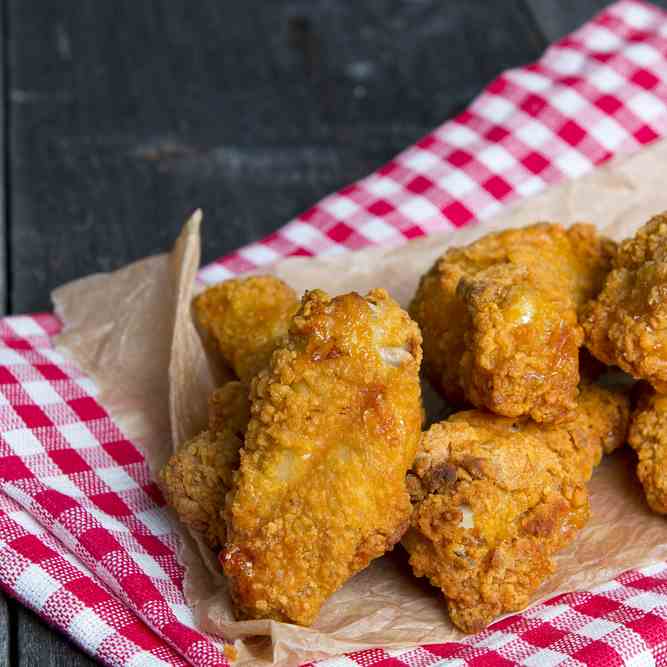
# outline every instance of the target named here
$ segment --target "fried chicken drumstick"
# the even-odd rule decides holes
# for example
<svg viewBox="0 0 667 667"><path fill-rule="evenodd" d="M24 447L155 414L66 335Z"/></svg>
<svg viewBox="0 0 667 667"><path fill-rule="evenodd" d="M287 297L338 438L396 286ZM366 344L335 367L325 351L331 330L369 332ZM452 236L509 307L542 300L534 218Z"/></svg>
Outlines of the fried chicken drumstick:
<svg viewBox="0 0 667 667"><path fill-rule="evenodd" d="M593 226L578 224L566 229L557 224L540 223L528 227L489 234L467 247L449 249L422 278L409 311L420 326L424 339L424 366L428 376L450 402L461 405L467 402L508 417L527 415L540 422L556 422L568 419L575 408L579 378L578 351L583 341L583 333L578 323L577 312L583 304L598 293L609 267L615 244L598 236Z"/></svg>
<svg viewBox="0 0 667 667"><path fill-rule="evenodd" d="M415 575L425 576L444 593L452 622L465 632L479 632L498 615L524 608L540 584L554 571L551 555L569 544L590 516L586 484L603 452L609 452L624 443L629 411L627 396L591 385L583 387L573 421L560 425L543 426L526 419L511 419L476 410L457 413L445 421L432 426L425 434L408 482L415 507L410 528L402 540Z"/></svg>
<svg viewBox="0 0 667 667"><path fill-rule="evenodd" d="M667 393L667 213L654 217L638 231L634 237L621 243L611 271L598 298L586 307L582 323L586 334L586 345L597 358L608 365L617 365L636 378L648 380L660 393Z"/></svg>
<svg viewBox="0 0 667 667"><path fill-rule="evenodd" d="M251 391L252 409L236 485L227 498L228 542L221 559L240 618L265 618L311 624L325 599L372 560L392 548L406 529L411 511L405 476L416 454L422 422L419 377L422 344L418 328L384 290L372 290L365 299L354 293L332 298L318 290L307 293L291 325L286 344L275 352L268 368L253 380Z"/></svg>

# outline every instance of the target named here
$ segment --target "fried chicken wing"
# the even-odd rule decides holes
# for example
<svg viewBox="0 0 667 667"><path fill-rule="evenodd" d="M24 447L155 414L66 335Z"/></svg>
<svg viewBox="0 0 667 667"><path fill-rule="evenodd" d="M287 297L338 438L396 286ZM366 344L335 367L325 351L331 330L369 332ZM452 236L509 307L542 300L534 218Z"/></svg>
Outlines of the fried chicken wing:
<svg viewBox="0 0 667 667"><path fill-rule="evenodd" d="M247 278L229 280L209 288L192 300L195 319L201 332L206 346L218 363L231 369L242 382L248 384L259 371L266 366L277 344L287 333L288 325L298 306L298 301L295 292L282 281L271 276L256 276Z"/></svg>
<svg viewBox="0 0 667 667"><path fill-rule="evenodd" d="M637 405L632 415L628 441L631 447L637 452L638 458L637 474L643 487L648 504L654 512L667 515L667 395L658 394L647 385L642 388Z"/></svg>
<svg viewBox="0 0 667 667"><path fill-rule="evenodd" d="M369 562L392 548L406 529L412 511L404 477L413 460L419 442L422 419L419 378L421 339L418 327L383 290L373 290L364 298L354 293L332 298L318 290L307 293L292 323L286 344L274 353L269 368L258 375L251 385L252 412L235 487L227 498L228 544L220 559L230 581L233 600L240 618L268 618L310 625L326 598Z"/></svg>
<svg viewBox="0 0 667 667"><path fill-rule="evenodd" d="M294 292L283 282L269 275L228 281L210 288L194 299L193 310L207 345L215 348L215 354L229 372L237 375L242 382L228 382L214 392L209 399L209 420L208 429L182 445L171 458L161 474L167 502L174 508L182 522L195 532L200 533L211 548L220 548L225 542L224 499L232 484L233 474L239 464L239 456L250 415L250 408L248 383L261 368L267 365L271 354L287 332L288 322L296 310L297 302Z"/></svg>
<svg viewBox="0 0 667 667"><path fill-rule="evenodd" d="M421 448L408 479L414 506L410 528L402 540L415 575L425 576L444 593L452 622L466 632L478 632L500 614L524 608L539 585L553 572L552 554L568 545L590 516L586 484L603 451L610 451L624 442L630 404L624 394L592 386L583 387L573 421L559 425L541 425L524 418L514 420L478 410L461 412L431 427L424 435Z"/></svg>
<svg viewBox="0 0 667 667"><path fill-rule="evenodd" d="M250 406L247 387L239 382L230 382L214 392L209 401L209 428L183 444L171 458L160 474L167 502L176 512L183 523L201 536L211 548L218 548L225 544L226 528L223 514L225 495L232 485L233 475L239 464L239 455L250 414Z"/></svg>
<svg viewBox="0 0 667 667"><path fill-rule="evenodd" d="M582 322L586 335L586 345L597 358L609 365L616 365L637 378L648 380L660 393L667 393L667 213L653 217L634 237L621 243L611 271L598 298L586 307Z"/></svg>
<svg viewBox="0 0 667 667"><path fill-rule="evenodd" d="M579 224L567 229L555 224L541 223L529 227L490 234L466 247L449 249L422 278L409 311L421 327L424 339L424 367L431 380L452 403L459 405L468 402L501 415L513 417L527 415L540 422L556 422L568 419L574 410L579 379L578 351L584 339L577 318L577 310L599 291L609 266L615 244L598 236L593 226Z"/></svg>

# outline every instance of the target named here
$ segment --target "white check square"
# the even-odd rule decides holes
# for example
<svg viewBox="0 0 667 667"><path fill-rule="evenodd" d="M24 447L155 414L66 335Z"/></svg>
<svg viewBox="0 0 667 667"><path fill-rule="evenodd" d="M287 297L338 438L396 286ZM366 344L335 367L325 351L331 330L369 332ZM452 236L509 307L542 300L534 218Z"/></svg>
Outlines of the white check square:
<svg viewBox="0 0 667 667"><path fill-rule="evenodd" d="M154 558L148 554L136 552L134 552L130 555L140 568L142 572L155 579L168 580L169 576Z"/></svg>
<svg viewBox="0 0 667 667"><path fill-rule="evenodd" d="M213 263L205 267L199 272L198 277L205 284L209 285L225 281L234 276L235 275L219 263Z"/></svg>
<svg viewBox="0 0 667 667"><path fill-rule="evenodd" d="M478 160L486 166L493 172L498 173L515 165L517 160L505 149L498 145L492 145L478 153Z"/></svg>
<svg viewBox="0 0 667 667"><path fill-rule="evenodd" d="M547 141L551 140L554 136L553 132L540 122L530 121L523 125L516 131L516 135L523 143L532 148L538 148L543 146Z"/></svg>
<svg viewBox="0 0 667 667"><path fill-rule="evenodd" d="M380 198L391 196L401 189L400 184L390 178L374 176L370 176L362 182L363 188L373 195Z"/></svg>
<svg viewBox="0 0 667 667"><path fill-rule="evenodd" d="M588 47L592 50L606 52L616 49L621 43L621 39L616 35L610 31L600 26L591 26L586 39Z"/></svg>
<svg viewBox="0 0 667 667"><path fill-rule="evenodd" d="M576 631L577 634L597 640L613 632L622 626L617 623L614 623L603 618L597 618Z"/></svg>
<svg viewBox="0 0 667 667"><path fill-rule="evenodd" d="M419 197L413 197L400 205L399 209L401 213L413 222L420 223L439 215L440 213L439 209L426 199Z"/></svg>
<svg viewBox="0 0 667 667"><path fill-rule="evenodd" d="M120 492L138 488L137 482L131 477L120 467L112 467L108 468L98 468L96 471L98 475L113 491Z"/></svg>
<svg viewBox="0 0 667 667"><path fill-rule="evenodd" d="M280 231L282 235L294 244L308 248L314 243L322 239L323 235L316 227L299 221L293 221Z"/></svg>
<svg viewBox="0 0 667 667"><path fill-rule="evenodd" d="M639 92L627 101L627 105L643 122L650 122L658 118L667 114L667 108L664 103L655 96L647 92Z"/></svg>
<svg viewBox="0 0 667 667"><path fill-rule="evenodd" d="M461 170L454 170L438 181L438 185L456 198L460 197L479 187L475 181L469 177Z"/></svg>
<svg viewBox="0 0 667 667"><path fill-rule="evenodd" d="M61 585L39 566L32 564L25 569L15 582L13 587L19 598L23 597L41 609L51 596L62 587Z"/></svg>
<svg viewBox="0 0 667 667"><path fill-rule="evenodd" d="M65 495L72 498L83 497L86 495L75 483L71 481L67 475L53 475L55 476L42 477L41 481L43 482L45 486L60 492Z"/></svg>
<svg viewBox="0 0 667 667"><path fill-rule="evenodd" d="M550 97L550 101L551 105L560 111L566 116L570 116L575 114L587 103L574 89L566 88L561 90L556 94Z"/></svg>
<svg viewBox="0 0 667 667"><path fill-rule="evenodd" d="M377 243L385 243L392 239L400 240L401 236L394 227L385 223L380 218L374 218L359 228L360 233L367 238Z"/></svg>
<svg viewBox="0 0 667 667"><path fill-rule="evenodd" d="M99 647L106 639L115 634L115 630L105 623L103 619L90 608L83 608L80 612L73 617L70 622L67 629L69 633L83 643L90 652L94 654Z"/></svg>
<svg viewBox="0 0 667 667"><path fill-rule="evenodd" d="M266 245L256 243L244 248L239 251L240 255L254 264L258 266L266 265L274 262L281 257L280 255Z"/></svg>
<svg viewBox="0 0 667 667"><path fill-rule="evenodd" d="M19 428L3 433L2 437L10 446L14 452L20 456L25 457L42 453L45 451L42 443L37 438L30 429L24 428Z"/></svg>
<svg viewBox="0 0 667 667"><path fill-rule="evenodd" d="M95 436L86 428L85 424L78 422L71 424L66 424L57 428L73 449L85 449L88 447L96 447L100 444Z"/></svg>
<svg viewBox="0 0 667 667"><path fill-rule="evenodd" d="M557 167L568 177L573 178L582 175L587 172L592 168L592 163L580 153L573 150L567 150L556 157L554 161Z"/></svg>
<svg viewBox="0 0 667 667"><path fill-rule="evenodd" d="M332 195L321 202L320 207L327 211L331 215L338 219L346 219L360 209L359 206L347 197L339 195Z"/></svg>
<svg viewBox="0 0 667 667"><path fill-rule="evenodd" d="M649 45L644 43L638 43L627 47L624 51L624 55L634 62L641 66L646 67L651 65L661 58L661 54Z"/></svg>
<svg viewBox="0 0 667 667"><path fill-rule="evenodd" d="M436 129L436 134L444 141L449 144L460 148L468 145L478 140L479 136L467 127L456 122L452 122L447 124L439 133Z"/></svg>
<svg viewBox="0 0 667 667"><path fill-rule="evenodd" d="M476 105L476 111L484 117L496 123L503 121L510 115L516 111L516 107L506 99L495 95L485 97L483 103L481 102Z"/></svg>
<svg viewBox="0 0 667 667"><path fill-rule="evenodd" d="M0 347L0 365L6 366L21 365L25 365L29 363L28 360L16 352L9 348L4 347Z"/></svg>
<svg viewBox="0 0 667 667"><path fill-rule="evenodd" d="M24 382L21 387L26 391L34 403L41 406L57 404L58 403L64 403L64 400L47 380L42 381Z"/></svg>
<svg viewBox="0 0 667 667"><path fill-rule="evenodd" d="M593 137L603 146L608 150L612 151L617 148L620 144L628 138L628 133L619 124L609 117L604 117L597 123L591 126L589 130Z"/></svg>
<svg viewBox="0 0 667 667"><path fill-rule="evenodd" d="M555 667L560 664L569 659L569 656L560 653L547 648L541 648L534 654L523 659L522 664L528 667Z"/></svg>
<svg viewBox="0 0 667 667"><path fill-rule="evenodd" d="M40 325L30 316L13 316L6 319L6 321L15 333L16 333L20 336L25 336L44 335L44 331Z"/></svg>
<svg viewBox="0 0 667 667"><path fill-rule="evenodd" d="M531 92L539 92L548 88L552 85L550 79L544 76L534 72L522 70L511 70L505 75L523 88Z"/></svg>
<svg viewBox="0 0 667 667"><path fill-rule="evenodd" d="M415 148L415 149L410 150L400 158L400 162L405 166L416 172L423 173L427 172L433 167L441 162L441 160L438 156L431 152Z"/></svg>
<svg viewBox="0 0 667 667"><path fill-rule="evenodd" d="M589 80L591 84L602 92L608 93L612 91L618 90L619 87L624 84L624 79L611 68L606 66L604 67L600 67L590 74Z"/></svg>

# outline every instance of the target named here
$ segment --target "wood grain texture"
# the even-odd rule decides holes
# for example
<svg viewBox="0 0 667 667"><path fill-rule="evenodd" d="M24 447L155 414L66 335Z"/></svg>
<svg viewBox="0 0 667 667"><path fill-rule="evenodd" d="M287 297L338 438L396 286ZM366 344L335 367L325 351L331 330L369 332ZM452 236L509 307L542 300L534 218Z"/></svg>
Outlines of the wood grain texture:
<svg viewBox="0 0 667 667"><path fill-rule="evenodd" d="M92 667L95 663L62 635L54 631L32 612L17 604L16 621L18 625L18 631L16 635L16 646L13 652L13 664L17 667L42 667L47 665L51 667Z"/></svg>
<svg viewBox="0 0 667 667"><path fill-rule="evenodd" d="M11 225L11 304L14 312L48 308L48 292L60 283L92 272L116 268L134 259L169 248L186 214L197 206L205 209L205 261L268 233L330 191L365 174L460 109L502 69L535 59L545 43L522 3L489 3L484 0L428 2L373 0L361 3L300 0L229 2L176 0L167 4L129 0L107 3L8 0L10 21Z"/></svg>
<svg viewBox="0 0 667 667"><path fill-rule="evenodd" d="M13 619L10 615L10 608L9 610L10 601L2 594L0 594L0 665L6 666L10 664L11 639L13 624Z"/></svg>
<svg viewBox="0 0 667 667"><path fill-rule="evenodd" d="M7 144L5 134L5 114L6 104L4 103L6 91L5 62L7 36L5 20L5 0L0 0L0 33L3 39L3 47L0 51L0 89L3 94L3 103L0 107L0 147L2 151L2 159L0 159L0 295L0 315L7 314L7 288L8 266L6 254L6 202L5 157L7 153ZM15 629L15 615L10 613L10 605L14 604L0 591L0 665L9 666L12 646L11 642Z"/></svg>
<svg viewBox="0 0 667 667"><path fill-rule="evenodd" d="M524 0L533 13L542 32L550 42L557 40L581 25L607 6L612 4L612 0L587 0L583 2L579 0ZM650 0L656 5L667 8L667 0Z"/></svg>

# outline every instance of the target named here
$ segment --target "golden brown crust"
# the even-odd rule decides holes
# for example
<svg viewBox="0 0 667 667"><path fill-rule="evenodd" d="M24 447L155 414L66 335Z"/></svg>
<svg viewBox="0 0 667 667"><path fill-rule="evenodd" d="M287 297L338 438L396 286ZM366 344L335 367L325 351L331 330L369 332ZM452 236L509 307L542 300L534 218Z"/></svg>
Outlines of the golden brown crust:
<svg viewBox="0 0 667 667"><path fill-rule="evenodd" d="M450 401L460 405L464 399L479 407L484 407L504 416L528 415L542 423L568 420L574 410L579 378L578 351L584 338L577 321L577 310L600 290L614 251L613 243L599 237L591 225L575 225L568 229L555 224L539 223L529 227L490 234L467 247L449 249L422 278L410 308L411 314L421 327L424 338L424 366L431 379Z"/></svg>
<svg viewBox="0 0 667 667"><path fill-rule="evenodd" d="M586 345L597 358L609 365L617 365L636 378L648 380L659 392L667 393L667 215L663 214L654 217L638 231L634 237L621 243L613 267L598 298L586 307L583 318L583 325L586 335Z"/></svg>
<svg viewBox="0 0 667 667"><path fill-rule="evenodd" d="M422 415L418 374L421 357L421 338L417 326L383 290L374 290L365 298L353 293L331 299L320 290L307 293L293 321L287 343L273 355L270 366L251 383L252 413L235 489L227 498L229 538L222 560L240 618L270 618L308 624L314 620L324 600L354 574L394 545L406 528L411 509L404 479L419 442Z"/></svg>
<svg viewBox="0 0 667 667"><path fill-rule="evenodd" d="M603 452L621 444L625 436L629 412L628 399L622 393L585 386L572 423L544 426L526 419L510 419L475 410L458 413L426 431L408 482L415 507L409 529L402 542L409 553L411 565L416 576L425 576L443 591L453 623L466 632L479 631L500 614L526 607L532 594L553 571L552 554L569 544L590 516L586 483Z"/></svg>
<svg viewBox="0 0 667 667"><path fill-rule="evenodd" d="M289 322L298 307L298 302L295 292L282 281L271 276L254 276L249 278L233 279L210 287L193 300L194 316L207 348L219 362L230 368L243 383L249 384L253 377L268 364L271 355L280 341L287 333Z"/></svg>
<svg viewBox="0 0 667 667"><path fill-rule="evenodd" d="M247 388L239 382L230 382L214 392L209 402L209 428L185 443L175 452L161 472L164 493L168 504L176 511L180 520L194 532L198 533L211 548L218 548L225 544L226 530L223 511L225 497L233 482L233 474L239 463L239 452L243 444L243 438L249 418L250 407Z"/></svg>
<svg viewBox="0 0 667 667"><path fill-rule="evenodd" d="M658 394L646 384L642 387L637 405L632 415L628 441L638 455L637 474L643 486L647 502L654 511L663 514L667 514L667 396Z"/></svg>
<svg viewBox="0 0 667 667"><path fill-rule="evenodd" d="M249 390L247 386L240 382L232 381L214 390L210 396L208 406L208 430L215 434L229 431L243 439L250 417L250 409Z"/></svg>

